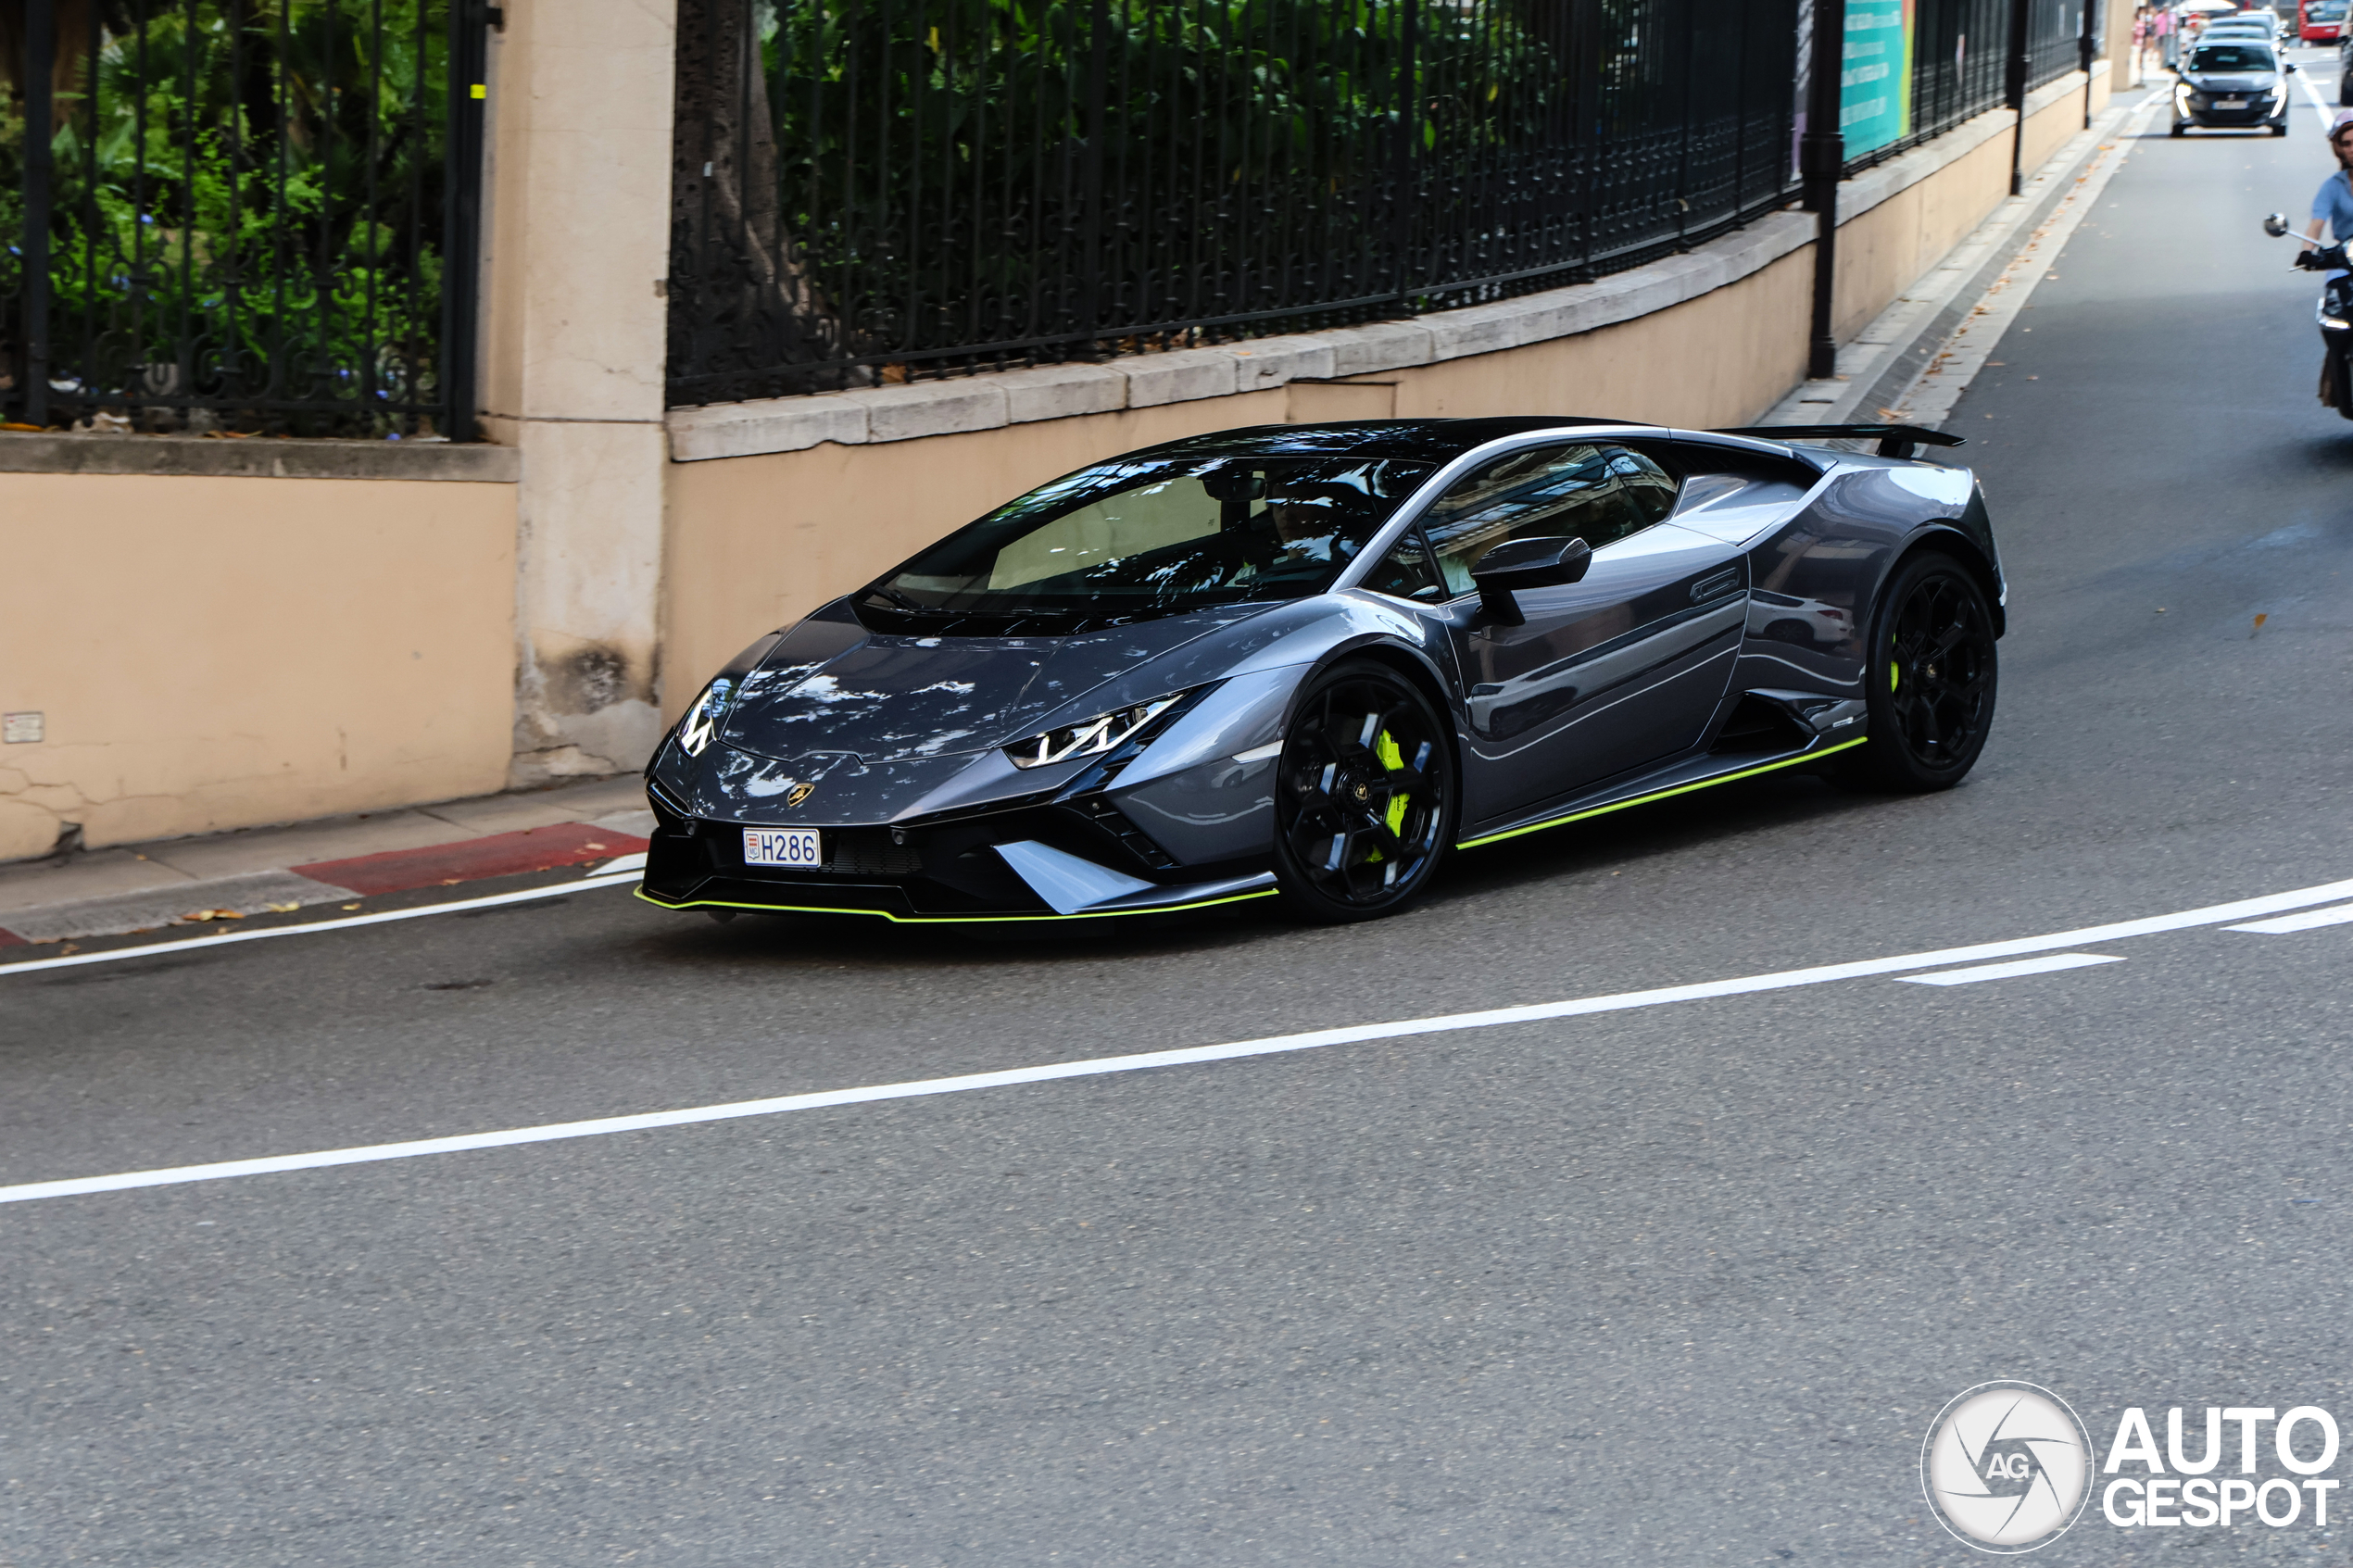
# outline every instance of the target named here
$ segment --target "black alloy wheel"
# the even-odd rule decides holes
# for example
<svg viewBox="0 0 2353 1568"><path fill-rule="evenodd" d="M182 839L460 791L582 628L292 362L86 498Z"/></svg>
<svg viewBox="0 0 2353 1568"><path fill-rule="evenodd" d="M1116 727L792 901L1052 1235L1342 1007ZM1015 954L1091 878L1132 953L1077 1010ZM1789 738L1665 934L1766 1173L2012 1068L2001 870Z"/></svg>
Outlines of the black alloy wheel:
<svg viewBox="0 0 2353 1568"><path fill-rule="evenodd" d="M1414 684L1381 664L1359 660L1340 663L1312 679L1293 709L1277 765L1276 866L1278 886L1292 909L1318 922L1341 922L1389 915L1405 907L1424 889L1452 839L1456 809L1453 759L1437 708Z"/></svg>
<svg viewBox="0 0 2353 1568"><path fill-rule="evenodd" d="M1846 778L1869 787L1903 792L1925 792L1952 787L1967 775L1983 747L1994 714L1998 659L1991 608L1977 580L1961 563L1944 554L1923 553L1905 561L1883 592L1872 621L1871 656L1866 663L1868 741L1845 770Z"/></svg>

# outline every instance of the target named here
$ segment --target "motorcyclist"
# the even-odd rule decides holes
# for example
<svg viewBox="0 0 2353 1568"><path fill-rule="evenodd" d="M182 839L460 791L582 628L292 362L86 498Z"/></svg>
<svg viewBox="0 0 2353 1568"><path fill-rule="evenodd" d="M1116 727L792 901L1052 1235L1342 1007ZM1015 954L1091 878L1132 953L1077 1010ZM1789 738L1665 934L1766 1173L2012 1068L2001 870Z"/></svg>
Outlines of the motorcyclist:
<svg viewBox="0 0 2353 1568"><path fill-rule="evenodd" d="M2329 142L2340 168L2323 181L2315 195L2306 238L2317 242L2326 230L2338 245L2353 237L2353 108L2339 109L2329 129ZM2312 270L2329 270L2325 265L2315 260L2316 247L2299 249L2296 264Z"/></svg>

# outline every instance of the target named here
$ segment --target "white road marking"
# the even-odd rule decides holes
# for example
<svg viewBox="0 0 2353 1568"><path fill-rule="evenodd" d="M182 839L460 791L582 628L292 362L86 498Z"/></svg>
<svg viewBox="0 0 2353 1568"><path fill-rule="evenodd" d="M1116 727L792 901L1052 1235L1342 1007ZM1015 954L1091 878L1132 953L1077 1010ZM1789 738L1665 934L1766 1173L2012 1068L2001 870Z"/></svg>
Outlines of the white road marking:
<svg viewBox="0 0 2353 1568"><path fill-rule="evenodd" d="M1901 983L1944 986L1987 982L2126 960L2118 957L2079 953L2062 953L2039 958L1946 971L1930 974L1899 976Z"/></svg>
<svg viewBox="0 0 2353 1568"><path fill-rule="evenodd" d="M0 1186L0 1204L420 1157L1038 1083L1307 1050L1332 1046L1573 1017L1818 985L1980 960L1993 960L2210 925L2353 897L2353 880L2164 915L2038 936L1760 975L1549 1003L1353 1026L1257 1039L902 1083L837 1089L724 1104L414 1141Z"/></svg>
<svg viewBox="0 0 2353 1568"><path fill-rule="evenodd" d="M2290 934L2334 925L2353 922L2353 903L2326 909L2309 910L2284 917L2226 927L2230 931L2269 935Z"/></svg>
<svg viewBox="0 0 2353 1568"><path fill-rule="evenodd" d="M623 872L641 872L646 866L648 857L646 852L638 852L620 857L598 864L588 873L594 876L602 876Z"/></svg>
<svg viewBox="0 0 2353 1568"><path fill-rule="evenodd" d="M13 963L0 963L0 978L17 974L157 955L211 949L239 943L336 931L565 895L602 887L632 884L639 879L635 869L619 875L594 874L583 881L431 905L414 909L377 912L302 924L234 931L161 943Z"/></svg>

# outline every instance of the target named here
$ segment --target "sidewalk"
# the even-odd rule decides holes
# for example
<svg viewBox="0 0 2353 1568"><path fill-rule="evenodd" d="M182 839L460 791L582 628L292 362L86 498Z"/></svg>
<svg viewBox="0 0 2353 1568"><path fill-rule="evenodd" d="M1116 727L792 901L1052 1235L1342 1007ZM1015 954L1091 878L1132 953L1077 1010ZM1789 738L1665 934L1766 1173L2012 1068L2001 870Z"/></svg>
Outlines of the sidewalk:
<svg viewBox="0 0 2353 1568"><path fill-rule="evenodd" d="M0 947L60 942L170 927L189 927L332 903L349 904L374 896L588 864L617 871L640 863L653 822L639 778L631 775L551 788L76 854L67 859L0 865Z"/></svg>

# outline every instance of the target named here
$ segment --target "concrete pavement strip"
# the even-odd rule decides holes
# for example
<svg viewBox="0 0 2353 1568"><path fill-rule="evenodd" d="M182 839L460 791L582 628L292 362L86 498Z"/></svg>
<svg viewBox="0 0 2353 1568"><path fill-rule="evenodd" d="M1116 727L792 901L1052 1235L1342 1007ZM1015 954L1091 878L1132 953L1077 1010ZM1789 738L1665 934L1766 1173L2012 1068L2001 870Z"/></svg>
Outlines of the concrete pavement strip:
<svg viewBox="0 0 2353 1568"><path fill-rule="evenodd" d="M223 834L101 850L57 861L0 867L0 947L48 944L295 911L316 905L603 862L641 851L652 825L638 780L631 776L546 790Z"/></svg>

